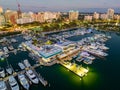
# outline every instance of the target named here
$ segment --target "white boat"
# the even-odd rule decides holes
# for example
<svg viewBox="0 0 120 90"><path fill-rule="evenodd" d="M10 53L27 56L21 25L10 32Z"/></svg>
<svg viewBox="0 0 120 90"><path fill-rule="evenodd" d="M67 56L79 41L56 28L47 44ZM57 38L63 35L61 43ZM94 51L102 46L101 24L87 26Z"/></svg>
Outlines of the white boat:
<svg viewBox="0 0 120 90"><path fill-rule="evenodd" d="M10 52L9 51L7 47L3 47L4 52L6 53Z"/></svg>
<svg viewBox="0 0 120 90"><path fill-rule="evenodd" d="M0 90L7 90L7 85L6 87L5 81L0 81Z"/></svg>
<svg viewBox="0 0 120 90"><path fill-rule="evenodd" d="M12 45L7 48L10 50L10 51L14 49Z"/></svg>
<svg viewBox="0 0 120 90"><path fill-rule="evenodd" d="M39 80L33 72L32 70L28 70L27 72L26 70L26 74L29 78L34 84L38 84L39 82Z"/></svg>
<svg viewBox="0 0 120 90"><path fill-rule="evenodd" d="M24 70L22 69L25 69L25 67L23 63L19 62L18 65L20 68L20 69Z"/></svg>
<svg viewBox="0 0 120 90"><path fill-rule="evenodd" d="M8 74L12 74L13 72L13 70L11 66L9 64L6 68L6 70Z"/></svg>
<svg viewBox="0 0 120 90"><path fill-rule="evenodd" d="M5 77L5 73L4 68L1 68L0 66L0 77L4 78Z"/></svg>
<svg viewBox="0 0 120 90"><path fill-rule="evenodd" d="M85 58L83 62L86 64L92 64L93 61L87 58Z"/></svg>
<svg viewBox="0 0 120 90"><path fill-rule="evenodd" d="M94 60L95 58L95 57L91 55L87 57L85 57L91 60Z"/></svg>
<svg viewBox="0 0 120 90"><path fill-rule="evenodd" d="M10 76L8 80L9 84L10 84L11 90L19 90L19 87L17 82L15 78L13 77L15 76Z"/></svg>
<svg viewBox="0 0 120 90"><path fill-rule="evenodd" d="M30 85L29 84L24 74L18 74L18 78L22 86L27 90L29 90Z"/></svg>
<svg viewBox="0 0 120 90"><path fill-rule="evenodd" d="M103 46L99 46L100 49L106 50L110 49L108 47L101 45Z"/></svg>
<svg viewBox="0 0 120 90"><path fill-rule="evenodd" d="M16 41L17 43L17 40L13 38L12 40L11 38L11 42L15 43Z"/></svg>
<svg viewBox="0 0 120 90"><path fill-rule="evenodd" d="M28 60L26 59L22 62L24 62L24 64L27 68L30 67L31 67L31 66Z"/></svg>

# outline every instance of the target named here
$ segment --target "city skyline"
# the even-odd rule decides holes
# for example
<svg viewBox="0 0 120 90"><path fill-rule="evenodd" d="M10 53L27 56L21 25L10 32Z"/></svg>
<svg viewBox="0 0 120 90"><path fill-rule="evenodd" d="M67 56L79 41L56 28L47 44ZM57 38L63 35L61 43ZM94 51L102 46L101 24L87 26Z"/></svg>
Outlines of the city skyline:
<svg viewBox="0 0 120 90"><path fill-rule="evenodd" d="M67 1L62 0L58 1L54 0L43 0L45 1L39 0L34 0L36 1L30 0L29 1L23 0L17 0L19 3L21 7L21 10L24 11L67 11L72 9L74 10L85 11L85 12L89 11L93 11L93 12L97 10L99 11L97 12L104 12L108 9L106 8L115 8L116 10L114 11L119 12L120 12L119 7L119 5L120 1L118 0L109 0L109 2L104 0L96 1L98 0L92 0L92 2L87 0L82 1L76 0L77 1L68 0L70 1L66 0ZM13 10L17 10L17 4L16 0L9 0L11 1L5 0L0 0L0 6L2 6L5 11L8 7L9 8Z"/></svg>

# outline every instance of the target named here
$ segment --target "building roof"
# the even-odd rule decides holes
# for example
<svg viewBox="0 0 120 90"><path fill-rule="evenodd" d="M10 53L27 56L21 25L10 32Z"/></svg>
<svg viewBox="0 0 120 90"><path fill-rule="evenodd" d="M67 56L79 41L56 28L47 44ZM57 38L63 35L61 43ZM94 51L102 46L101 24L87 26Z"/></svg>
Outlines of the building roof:
<svg viewBox="0 0 120 90"><path fill-rule="evenodd" d="M45 45L47 46L44 46L42 50L39 51L40 55L44 58L48 58L58 54L62 52L62 49L56 46L49 45Z"/></svg>

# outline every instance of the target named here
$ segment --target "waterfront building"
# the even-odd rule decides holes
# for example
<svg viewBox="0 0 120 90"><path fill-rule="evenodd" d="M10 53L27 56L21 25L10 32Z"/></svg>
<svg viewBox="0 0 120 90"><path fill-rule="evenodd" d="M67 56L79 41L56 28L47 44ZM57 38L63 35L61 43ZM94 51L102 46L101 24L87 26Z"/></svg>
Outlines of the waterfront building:
<svg viewBox="0 0 120 90"><path fill-rule="evenodd" d="M36 47L38 46L33 45L31 41L29 41L22 44L22 45L28 49L30 51L36 55L40 57L38 58L41 58L40 62L47 63L55 61L58 54L60 54L62 51L62 49L56 46L52 45L45 45L41 47Z"/></svg>
<svg viewBox="0 0 120 90"><path fill-rule="evenodd" d="M78 20L79 12L77 11L72 10L70 11L69 12L69 19L70 21L77 20Z"/></svg>
<svg viewBox="0 0 120 90"><path fill-rule="evenodd" d="M114 15L114 9L110 9L112 8L108 9L107 14L107 19L113 19Z"/></svg>
<svg viewBox="0 0 120 90"><path fill-rule="evenodd" d="M61 53L57 56L58 60L63 60L61 61L68 60L72 60L72 58L78 55L80 49L78 47L77 49L75 43L67 41L66 42L62 42L55 44L55 46L60 47L62 49L62 53Z"/></svg>
<svg viewBox="0 0 120 90"><path fill-rule="evenodd" d="M93 18L94 19L99 19L99 15L100 17L99 13L95 12L94 11Z"/></svg>
<svg viewBox="0 0 120 90"><path fill-rule="evenodd" d="M105 20L107 20L107 14L100 14L100 19Z"/></svg>
<svg viewBox="0 0 120 90"><path fill-rule="evenodd" d="M94 16L86 15L88 16L84 16L84 20L88 21L92 21L93 17Z"/></svg>

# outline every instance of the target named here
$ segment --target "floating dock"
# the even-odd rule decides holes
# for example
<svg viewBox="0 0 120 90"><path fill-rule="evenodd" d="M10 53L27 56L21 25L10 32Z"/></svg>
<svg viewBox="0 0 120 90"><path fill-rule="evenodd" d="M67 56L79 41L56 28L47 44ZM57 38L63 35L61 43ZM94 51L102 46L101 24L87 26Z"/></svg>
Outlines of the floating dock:
<svg viewBox="0 0 120 90"><path fill-rule="evenodd" d="M77 75L81 77L86 76L89 71L90 70L83 67L80 65L74 64L76 63L64 62L59 63L66 68L71 71Z"/></svg>

